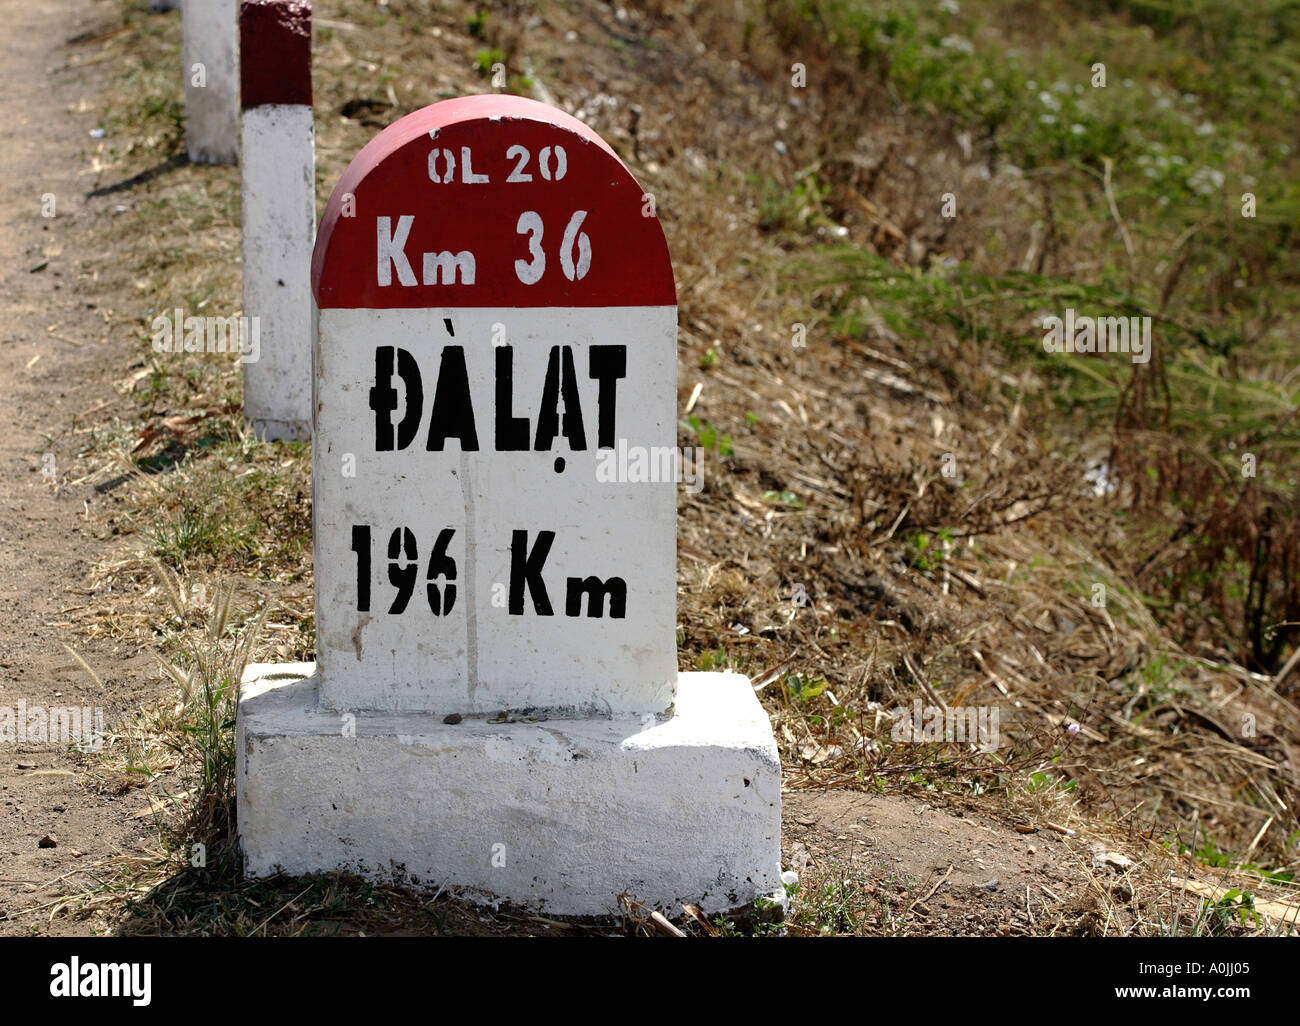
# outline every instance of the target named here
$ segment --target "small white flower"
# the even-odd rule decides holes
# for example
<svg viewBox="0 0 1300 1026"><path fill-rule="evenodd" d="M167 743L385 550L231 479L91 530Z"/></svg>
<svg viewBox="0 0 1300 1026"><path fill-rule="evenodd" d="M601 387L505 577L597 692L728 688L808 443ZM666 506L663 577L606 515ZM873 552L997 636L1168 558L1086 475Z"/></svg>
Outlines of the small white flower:
<svg viewBox="0 0 1300 1026"><path fill-rule="evenodd" d="M1208 167L1200 167L1187 180L1188 188L1201 195L1210 195L1222 188L1225 181L1225 176L1221 171Z"/></svg>

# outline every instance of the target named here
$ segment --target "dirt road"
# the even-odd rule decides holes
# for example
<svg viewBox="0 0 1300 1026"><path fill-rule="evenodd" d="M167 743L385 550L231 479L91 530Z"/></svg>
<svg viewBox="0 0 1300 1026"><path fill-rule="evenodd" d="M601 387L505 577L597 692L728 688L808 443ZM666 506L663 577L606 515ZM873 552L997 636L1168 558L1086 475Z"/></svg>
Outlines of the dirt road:
<svg viewBox="0 0 1300 1026"><path fill-rule="evenodd" d="M140 691L155 677L148 654L87 638L76 627L78 612L96 600L86 582L93 563L111 551L111 537L96 538L87 511L112 502L111 490L76 483L85 424L103 420L120 397L111 382L125 372L124 343L141 329L112 307L127 277L90 244L121 198L88 198L96 183L96 66L81 67L94 50L84 43L116 15L112 4L87 0L3 0L0 40L0 508L0 934L67 931L43 911L23 911L55 899L73 882L91 886L99 866L135 845L148 830L125 814L126 797L89 779L61 744L18 742L16 718L24 709L32 727L49 726L51 707L99 708L108 724L139 704ZM104 683L100 688L65 647L76 649Z"/></svg>

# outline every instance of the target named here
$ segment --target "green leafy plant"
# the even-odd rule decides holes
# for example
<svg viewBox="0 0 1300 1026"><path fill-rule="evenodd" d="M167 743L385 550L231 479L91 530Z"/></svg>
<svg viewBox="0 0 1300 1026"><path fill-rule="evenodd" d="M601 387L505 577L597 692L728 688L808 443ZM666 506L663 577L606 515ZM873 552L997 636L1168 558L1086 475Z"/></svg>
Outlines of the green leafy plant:
<svg viewBox="0 0 1300 1026"><path fill-rule="evenodd" d="M730 437L719 433L716 427L710 422L701 423L698 417L690 416L684 421L679 422L679 428L693 434L697 437L704 448L714 451L725 457L734 456L734 447Z"/></svg>
<svg viewBox="0 0 1300 1026"><path fill-rule="evenodd" d="M466 17L466 28L470 35L476 38L484 38L489 17L489 11L484 8L480 8Z"/></svg>
<svg viewBox="0 0 1300 1026"><path fill-rule="evenodd" d="M495 64L504 64L506 59L504 53L495 47L478 50L475 57L475 66L481 76L487 77L491 76Z"/></svg>
<svg viewBox="0 0 1300 1026"><path fill-rule="evenodd" d="M793 491L787 490L777 491L769 490L763 494L764 500L793 509L804 509L804 504L796 495Z"/></svg>

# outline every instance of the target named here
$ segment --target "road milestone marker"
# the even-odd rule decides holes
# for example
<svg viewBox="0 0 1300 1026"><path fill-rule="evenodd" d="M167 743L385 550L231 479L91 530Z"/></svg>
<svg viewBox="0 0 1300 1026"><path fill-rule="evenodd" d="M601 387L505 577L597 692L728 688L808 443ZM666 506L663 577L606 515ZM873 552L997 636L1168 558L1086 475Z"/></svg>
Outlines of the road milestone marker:
<svg viewBox="0 0 1300 1026"><path fill-rule="evenodd" d="M676 483L673 475L601 472L613 450L661 464L676 442L676 294L669 253L652 202L604 140L568 114L529 99L495 95L445 100L382 130L352 161L326 207L313 255L314 337L313 472L317 663L250 666L241 687L237 728L238 831L247 875L340 870L510 900L557 914L600 915L615 912L621 892L664 909L695 901L712 913L779 891L780 767L771 727L745 676L676 672Z"/></svg>

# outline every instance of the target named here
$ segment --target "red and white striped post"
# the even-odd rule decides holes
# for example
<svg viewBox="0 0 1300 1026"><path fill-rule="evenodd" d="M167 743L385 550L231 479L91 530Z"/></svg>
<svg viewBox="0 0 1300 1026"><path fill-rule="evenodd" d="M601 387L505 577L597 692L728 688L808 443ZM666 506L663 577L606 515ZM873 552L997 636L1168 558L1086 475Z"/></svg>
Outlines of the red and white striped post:
<svg viewBox="0 0 1300 1026"><path fill-rule="evenodd" d="M189 159L193 163L234 164L238 158L237 31L238 0L184 0L182 18L183 77L185 86L186 142Z"/></svg>
<svg viewBox="0 0 1300 1026"><path fill-rule="evenodd" d="M314 137L311 76L311 6L308 0L243 0L241 14L243 315L257 319L259 346L243 364L244 414L258 436L271 440L307 440L311 427L311 315L310 272L315 225L314 176Z"/></svg>

